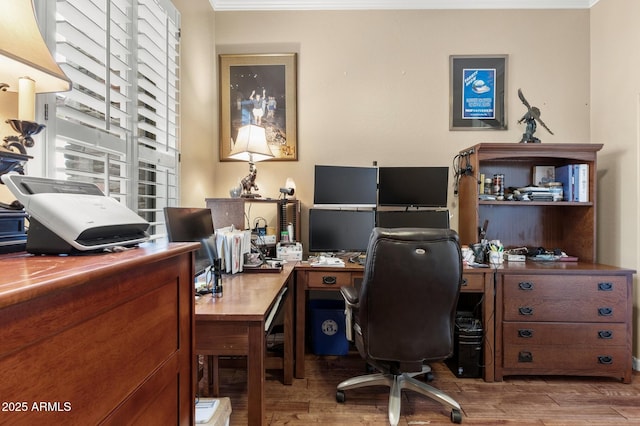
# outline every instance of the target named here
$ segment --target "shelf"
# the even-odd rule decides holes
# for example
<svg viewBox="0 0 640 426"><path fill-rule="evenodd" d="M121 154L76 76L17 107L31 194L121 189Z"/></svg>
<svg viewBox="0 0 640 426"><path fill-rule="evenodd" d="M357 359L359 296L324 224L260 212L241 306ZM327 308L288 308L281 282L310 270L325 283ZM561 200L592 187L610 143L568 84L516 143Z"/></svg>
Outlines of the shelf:
<svg viewBox="0 0 640 426"><path fill-rule="evenodd" d="M584 207L588 207L593 206L593 202L579 202L557 201L548 201L544 202L534 201L497 201L478 200L478 205L494 205L515 207L516 206L520 207L521 206L565 206Z"/></svg>

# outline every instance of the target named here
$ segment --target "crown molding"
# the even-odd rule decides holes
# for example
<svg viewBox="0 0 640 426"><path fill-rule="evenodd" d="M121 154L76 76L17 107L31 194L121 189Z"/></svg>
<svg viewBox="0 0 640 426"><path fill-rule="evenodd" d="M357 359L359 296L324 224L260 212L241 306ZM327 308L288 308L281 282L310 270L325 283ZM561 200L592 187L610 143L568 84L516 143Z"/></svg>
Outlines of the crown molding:
<svg viewBox="0 0 640 426"><path fill-rule="evenodd" d="M209 0L214 11L266 11L289 10L391 10L444 9L589 9L600 0Z"/></svg>

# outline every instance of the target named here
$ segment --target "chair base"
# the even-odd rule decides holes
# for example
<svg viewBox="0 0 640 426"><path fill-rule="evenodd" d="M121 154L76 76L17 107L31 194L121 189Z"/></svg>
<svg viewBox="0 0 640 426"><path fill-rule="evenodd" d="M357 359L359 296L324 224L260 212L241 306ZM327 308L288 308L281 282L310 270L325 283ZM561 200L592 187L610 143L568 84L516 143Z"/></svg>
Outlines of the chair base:
<svg viewBox="0 0 640 426"><path fill-rule="evenodd" d="M429 373L431 368L425 365L420 372L404 373L397 375L386 373L378 373L354 377L341 382L337 387L336 399L339 403L345 401L344 391L346 390L378 385L384 385L390 388L388 413L390 425L395 426L399 423L401 407L401 393L402 389L407 389L412 390L430 398L446 406L451 409L451 421L455 423L462 423L461 406L453 399L449 396L441 391L423 382L417 380L413 377L420 375Z"/></svg>

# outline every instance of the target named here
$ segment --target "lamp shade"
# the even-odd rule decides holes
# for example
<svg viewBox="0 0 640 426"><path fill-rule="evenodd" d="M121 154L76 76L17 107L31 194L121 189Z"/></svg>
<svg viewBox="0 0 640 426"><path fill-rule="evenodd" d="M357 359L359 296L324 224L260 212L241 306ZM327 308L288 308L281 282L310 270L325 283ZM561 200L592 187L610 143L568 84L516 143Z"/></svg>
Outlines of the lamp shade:
<svg viewBox="0 0 640 426"><path fill-rule="evenodd" d="M263 127L252 125L247 125L239 128L237 139L233 148L229 155L229 158L253 162L256 162L268 159L274 157L272 152L268 145L266 138L266 133Z"/></svg>
<svg viewBox="0 0 640 426"><path fill-rule="evenodd" d="M70 90L71 82L54 60L42 36L38 27L32 0L0 0L1 9L0 18L0 83L7 83L9 91L19 91L18 79L26 76L35 82L35 93L58 92Z"/></svg>

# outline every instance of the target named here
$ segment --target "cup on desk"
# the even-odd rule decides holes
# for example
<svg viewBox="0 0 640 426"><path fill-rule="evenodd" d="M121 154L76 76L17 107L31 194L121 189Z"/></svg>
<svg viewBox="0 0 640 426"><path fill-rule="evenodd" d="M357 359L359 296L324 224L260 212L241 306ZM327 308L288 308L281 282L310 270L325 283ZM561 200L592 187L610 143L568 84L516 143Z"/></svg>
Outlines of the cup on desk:
<svg viewBox="0 0 640 426"><path fill-rule="evenodd" d="M503 263L504 261L503 251L501 249L500 251L496 250L490 250L489 253L489 263L493 266L497 266Z"/></svg>

